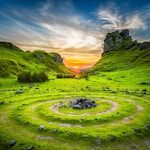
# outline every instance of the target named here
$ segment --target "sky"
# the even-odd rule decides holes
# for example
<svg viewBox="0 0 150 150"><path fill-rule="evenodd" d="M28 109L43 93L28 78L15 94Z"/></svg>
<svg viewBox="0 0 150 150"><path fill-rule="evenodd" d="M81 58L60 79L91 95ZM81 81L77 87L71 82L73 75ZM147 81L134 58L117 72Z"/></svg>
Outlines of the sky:
<svg viewBox="0 0 150 150"><path fill-rule="evenodd" d="M115 30L130 29L130 33L135 40L141 41L150 41L150 1L148 0L80 0L0 0L0 41L7 41L11 42L15 44L25 51L28 50L32 51L35 50L44 50L48 52L56 52L60 54L63 58L65 64L69 67L76 67L83 68L90 67L100 59L103 48L104 40L107 33Z"/></svg>

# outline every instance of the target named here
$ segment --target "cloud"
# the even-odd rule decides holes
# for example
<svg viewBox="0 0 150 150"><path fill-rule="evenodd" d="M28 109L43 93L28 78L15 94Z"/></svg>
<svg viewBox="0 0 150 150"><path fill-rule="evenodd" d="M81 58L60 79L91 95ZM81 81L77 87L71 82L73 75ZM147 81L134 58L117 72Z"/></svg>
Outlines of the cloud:
<svg viewBox="0 0 150 150"><path fill-rule="evenodd" d="M143 11L144 10L140 11L130 12L131 13L124 14L118 11L117 7L114 5L112 6L107 6L107 8L100 8L98 11L98 17L102 22L102 26L104 29L113 30L131 29L140 29L144 30L147 29L147 20L148 16L144 14L148 14L149 9L145 9L147 10Z"/></svg>
<svg viewBox="0 0 150 150"><path fill-rule="evenodd" d="M86 18L75 12L72 4L70 0L64 1L62 5L61 2L57 7L57 9L54 9L56 4L54 0L47 0L46 3L40 3L39 7L34 10L21 8L21 14L20 12L20 8L15 9L11 9L11 10L7 12L3 12L3 16L15 26L10 26L6 27L4 23L1 27L10 32L5 33L1 39L5 39L11 41L15 43L22 48L26 50L30 50L41 49L48 51L48 52L53 51L57 52L62 53L64 57L68 58L71 56L67 54L69 53L65 53L66 50L78 57L86 58L86 56L93 52L97 56L97 50L101 49L102 40L105 34L99 34L100 29L99 24L95 23L91 20Z"/></svg>

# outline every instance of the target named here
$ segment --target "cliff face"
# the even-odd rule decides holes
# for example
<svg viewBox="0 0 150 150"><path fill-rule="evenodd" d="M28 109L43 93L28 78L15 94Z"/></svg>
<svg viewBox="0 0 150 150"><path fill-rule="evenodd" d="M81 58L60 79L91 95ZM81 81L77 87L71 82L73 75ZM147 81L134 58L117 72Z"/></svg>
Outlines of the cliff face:
<svg viewBox="0 0 150 150"><path fill-rule="evenodd" d="M116 49L117 47L118 49L118 45L119 47L122 43L126 42L130 43L128 42L132 42L132 38L133 37L129 36L129 30L125 29L127 30L122 30L121 32L117 31L110 33L107 34L105 39L104 42L104 53L106 53Z"/></svg>
<svg viewBox="0 0 150 150"><path fill-rule="evenodd" d="M133 41L131 36L129 34L129 30L127 29L123 30L121 32L117 31L110 33L107 34L105 39L104 42L104 49L103 53L111 52L112 51L121 49L128 50L135 50L137 49L142 50L146 50L150 48L150 42L137 43L137 41Z"/></svg>

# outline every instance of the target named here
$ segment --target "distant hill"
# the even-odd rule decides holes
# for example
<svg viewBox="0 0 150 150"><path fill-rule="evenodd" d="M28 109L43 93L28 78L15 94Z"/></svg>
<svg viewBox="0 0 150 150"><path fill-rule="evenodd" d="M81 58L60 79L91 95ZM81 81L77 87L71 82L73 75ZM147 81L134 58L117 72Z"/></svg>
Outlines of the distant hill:
<svg viewBox="0 0 150 150"><path fill-rule="evenodd" d="M13 44L8 42L0 42L0 77L7 77L13 75L18 75L20 72L25 71L32 71L30 72L43 71L57 73L70 73L71 71L65 67L64 63L63 65L63 60L59 54L55 53L47 53L43 51L25 52Z"/></svg>
<svg viewBox="0 0 150 150"><path fill-rule="evenodd" d="M105 39L104 42L104 50L102 56L102 57L93 67L88 70L87 71L87 72L102 71L109 71L109 72L113 71L130 70L128 69L138 68L147 71L145 72L150 71L150 42L138 43L137 41L133 41L131 36L129 34L129 30L124 30L120 32L118 31L117 31L110 33L107 34Z"/></svg>

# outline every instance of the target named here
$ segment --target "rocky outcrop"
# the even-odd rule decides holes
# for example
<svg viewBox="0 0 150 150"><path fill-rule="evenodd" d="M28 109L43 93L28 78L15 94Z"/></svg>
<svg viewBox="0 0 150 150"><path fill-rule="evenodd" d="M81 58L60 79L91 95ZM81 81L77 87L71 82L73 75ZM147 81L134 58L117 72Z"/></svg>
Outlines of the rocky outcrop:
<svg viewBox="0 0 150 150"><path fill-rule="evenodd" d="M136 41L133 41L131 36L129 34L129 30L127 29L123 30L121 32L117 31L111 32L113 33L108 33L106 36L106 37L104 41L104 51L103 53L111 52L111 51L119 49L130 50L130 49L134 50L132 49L146 50L150 48L150 42L147 42L139 43L135 40Z"/></svg>
<svg viewBox="0 0 150 150"><path fill-rule="evenodd" d="M13 44L9 42L6 42L0 41L0 46L13 50L22 51L22 50Z"/></svg>
<svg viewBox="0 0 150 150"><path fill-rule="evenodd" d="M121 32L117 31L110 33L107 34L105 39L104 42L104 52L109 52L115 49L122 43L125 41L132 42L132 38L133 37L129 36L129 30L125 29L127 30L122 30Z"/></svg>
<svg viewBox="0 0 150 150"><path fill-rule="evenodd" d="M55 61L53 62L59 63L63 63L63 60L61 56L57 53L52 53L55 55L51 58Z"/></svg>

